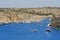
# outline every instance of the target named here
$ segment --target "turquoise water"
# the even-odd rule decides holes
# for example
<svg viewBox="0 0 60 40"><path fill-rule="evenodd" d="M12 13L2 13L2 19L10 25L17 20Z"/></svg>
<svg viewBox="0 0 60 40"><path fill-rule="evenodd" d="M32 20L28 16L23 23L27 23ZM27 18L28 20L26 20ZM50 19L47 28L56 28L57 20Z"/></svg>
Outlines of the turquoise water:
<svg viewBox="0 0 60 40"><path fill-rule="evenodd" d="M42 20L41 22L37 23L29 23L31 24L23 23L18 23L20 24L16 23L6 24L7 25L0 26L0 40L60 40L60 30L55 30L51 28L50 27L51 31L52 32L47 32L46 30L48 26L47 25L51 22L47 19ZM37 32L33 32L34 29L37 29Z"/></svg>

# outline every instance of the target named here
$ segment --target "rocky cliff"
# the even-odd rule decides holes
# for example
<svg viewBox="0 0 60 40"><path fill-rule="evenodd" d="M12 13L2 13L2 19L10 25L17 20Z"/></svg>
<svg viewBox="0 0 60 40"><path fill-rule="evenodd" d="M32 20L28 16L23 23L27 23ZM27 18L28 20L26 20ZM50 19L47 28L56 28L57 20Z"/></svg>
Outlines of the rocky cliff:
<svg viewBox="0 0 60 40"><path fill-rule="evenodd" d="M46 18L47 17L51 14L60 15L60 8L56 7L45 7L41 8L0 8L0 23L3 22L7 22L5 23L10 22L21 22L26 23L35 22L39 22L42 18Z"/></svg>

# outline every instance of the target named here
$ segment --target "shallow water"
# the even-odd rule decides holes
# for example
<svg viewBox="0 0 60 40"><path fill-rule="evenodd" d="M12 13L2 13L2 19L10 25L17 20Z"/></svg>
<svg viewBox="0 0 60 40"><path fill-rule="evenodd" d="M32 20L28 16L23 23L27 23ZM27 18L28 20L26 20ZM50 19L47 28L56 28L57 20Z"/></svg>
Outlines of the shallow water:
<svg viewBox="0 0 60 40"><path fill-rule="evenodd" d="M24 23L18 23L20 24L16 23L6 24L7 25L0 26L0 40L60 40L60 30L55 30L51 28L50 27L51 31L52 32L46 32L46 30L48 26L47 25L51 22L47 19L42 20L41 22L37 23L28 23L30 24ZM33 32L34 29L37 29L37 32Z"/></svg>

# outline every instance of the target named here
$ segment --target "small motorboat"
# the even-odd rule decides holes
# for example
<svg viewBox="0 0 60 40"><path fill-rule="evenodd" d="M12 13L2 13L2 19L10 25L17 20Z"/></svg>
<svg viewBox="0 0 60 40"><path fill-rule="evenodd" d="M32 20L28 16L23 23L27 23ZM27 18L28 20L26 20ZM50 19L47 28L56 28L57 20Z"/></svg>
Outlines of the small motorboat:
<svg viewBox="0 0 60 40"><path fill-rule="evenodd" d="M33 32L37 32L37 29L34 29Z"/></svg>
<svg viewBox="0 0 60 40"><path fill-rule="evenodd" d="M46 30L47 32L51 32L51 31L48 27Z"/></svg>
<svg viewBox="0 0 60 40"><path fill-rule="evenodd" d="M51 24L46 25L49 27L47 28L51 28Z"/></svg>

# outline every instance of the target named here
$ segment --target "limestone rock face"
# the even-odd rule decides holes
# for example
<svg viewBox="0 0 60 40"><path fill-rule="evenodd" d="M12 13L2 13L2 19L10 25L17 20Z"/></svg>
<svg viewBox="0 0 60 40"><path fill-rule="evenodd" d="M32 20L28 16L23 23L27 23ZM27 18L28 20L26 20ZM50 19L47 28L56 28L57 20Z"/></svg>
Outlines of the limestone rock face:
<svg viewBox="0 0 60 40"><path fill-rule="evenodd" d="M0 23L3 22L21 22L26 23L35 22L39 22L40 20L40 19L48 17L49 16L45 16L49 13L50 15L51 13L56 15L59 14L60 14L60 8L51 7L53 8L48 7L46 8L11 8L13 9L9 8L0 8ZM40 14L41 14L41 15L40 16ZM44 14L45 14L45 15L44 16Z"/></svg>

